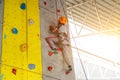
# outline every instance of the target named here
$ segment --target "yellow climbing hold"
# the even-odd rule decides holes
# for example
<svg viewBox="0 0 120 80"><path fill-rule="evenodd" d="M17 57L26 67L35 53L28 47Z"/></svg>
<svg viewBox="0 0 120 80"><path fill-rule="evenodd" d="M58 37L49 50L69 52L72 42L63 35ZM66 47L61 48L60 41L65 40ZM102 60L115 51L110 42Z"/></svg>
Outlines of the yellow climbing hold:
<svg viewBox="0 0 120 80"><path fill-rule="evenodd" d="M25 42L24 44L20 45L20 50L21 52L25 52L28 48L28 46Z"/></svg>

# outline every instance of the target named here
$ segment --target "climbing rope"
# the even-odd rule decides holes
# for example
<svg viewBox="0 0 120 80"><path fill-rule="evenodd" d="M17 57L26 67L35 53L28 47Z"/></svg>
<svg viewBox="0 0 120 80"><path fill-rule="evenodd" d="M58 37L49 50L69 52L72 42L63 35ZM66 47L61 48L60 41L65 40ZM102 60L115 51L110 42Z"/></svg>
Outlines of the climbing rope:
<svg viewBox="0 0 120 80"><path fill-rule="evenodd" d="M77 51L79 58L83 71L86 78L86 80L88 80L87 76L83 63L80 55L78 50L76 41L74 37L73 36L73 35L71 28L70 31L72 35L73 41L74 39L75 46L77 49ZM60 2L62 6L65 16L67 17L67 14L66 14L63 4L62 0L60 0ZM69 18L67 18L67 19L68 19Z"/></svg>
<svg viewBox="0 0 120 80"><path fill-rule="evenodd" d="M55 0L55 1L56 10L55 11L57 19L58 21L58 15L57 11L58 7L57 6L58 2L57 1L59 0Z"/></svg>

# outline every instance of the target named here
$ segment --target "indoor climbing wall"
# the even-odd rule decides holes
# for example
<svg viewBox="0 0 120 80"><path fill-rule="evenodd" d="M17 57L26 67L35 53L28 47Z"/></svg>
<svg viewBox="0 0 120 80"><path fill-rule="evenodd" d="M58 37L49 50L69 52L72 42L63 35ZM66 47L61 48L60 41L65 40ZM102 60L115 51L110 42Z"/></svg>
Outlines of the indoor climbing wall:
<svg viewBox="0 0 120 80"><path fill-rule="evenodd" d="M0 80L42 80L42 68L41 51L40 36L40 23L39 4L39 0L12 0L14 1L8 0L4 0L4 10L3 19L2 44L2 55L0 56L2 61L1 60L0 73ZM1 10L1 6L0 8ZM1 11L0 13L1 15ZM1 18L0 20L1 22ZM1 24L0 26L1 28Z"/></svg>
<svg viewBox="0 0 120 80"><path fill-rule="evenodd" d="M65 4L64 0L40 0L40 12L41 16L40 14L41 19L40 17L41 21L41 32L42 48L42 54L43 58L42 56L43 62L43 80L75 80L75 77L73 65L72 53L69 54L69 58L71 59L72 67L72 71L70 73L66 73L66 70L67 66L64 61L62 55L61 51L59 50L55 52L51 50L51 49L48 45L45 39L45 38L53 35L55 34L51 34L49 30L49 25L53 23L54 23L56 26L58 22L58 18L56 17L65 16L66 16L65 8ZM71 50L70 46L68 50L71 51ZM67 25L67 29L69 29L68 24Z"/></svg>

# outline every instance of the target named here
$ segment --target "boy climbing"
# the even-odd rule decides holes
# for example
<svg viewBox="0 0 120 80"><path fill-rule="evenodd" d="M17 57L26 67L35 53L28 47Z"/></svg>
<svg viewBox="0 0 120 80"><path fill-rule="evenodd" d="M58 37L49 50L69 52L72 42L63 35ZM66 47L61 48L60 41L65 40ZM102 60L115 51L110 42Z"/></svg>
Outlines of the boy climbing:
<svg viewBox="0 0 120 80"><path fill-rule="evenodd" d="M58 21L58 25L56 26L52 25L48 26L50 27L50 31L55 34L56 34L56 36L48 37L47 36L46 40L48 44L52 50L57 50L59 48L63 49L61 50L62 52L63 58L68 67L68 69L66 73L70 73L68 72L72 71L71 63L69 55L71 52L69 49L69 45L70 47L69 43L70 45L68 33L66 25L67 21L66 17L62 16L61 16Z"/></svg>

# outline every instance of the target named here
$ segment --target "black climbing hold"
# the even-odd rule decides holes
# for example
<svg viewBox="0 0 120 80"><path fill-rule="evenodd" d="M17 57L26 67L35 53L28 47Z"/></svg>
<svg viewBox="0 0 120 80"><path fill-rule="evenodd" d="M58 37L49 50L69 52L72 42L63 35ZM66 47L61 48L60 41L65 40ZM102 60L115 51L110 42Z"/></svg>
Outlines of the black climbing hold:
<svg viewBox="0 0 120 80"><path fill-rule="evenodd" d="M20 7L23 11L24 10L26 9L26 4L24 3L22 3Z"/></svg>

